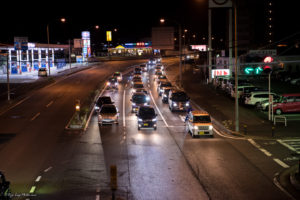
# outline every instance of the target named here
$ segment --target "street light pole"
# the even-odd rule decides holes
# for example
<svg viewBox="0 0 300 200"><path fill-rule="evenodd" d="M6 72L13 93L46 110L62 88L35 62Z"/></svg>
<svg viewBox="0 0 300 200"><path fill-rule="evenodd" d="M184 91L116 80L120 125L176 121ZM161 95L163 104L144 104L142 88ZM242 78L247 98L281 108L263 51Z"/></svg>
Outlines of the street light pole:
<svg viewBox="0 0 300 200"><path fill-rule="evenodd" d="M180 53L179 58L180 59L179 66L179 70L180 72L179 71L180 75L179 73L180 77L180 87L183 87L182 80L182 44L181 40L182 41L181 25L180 23L178 24L179 30L179 55Z"/></svg>
<svg viewBox="0 0 300 200"><path fill-rule="evenodd" d="M49 48L50 44L49 33L49 22L47 25L47 37L48 47L47 45L48 51L48 65L49 77L50 75L50 68L49 55L49 50L50 46Z"/></svg>
<svg viewBox="0 0 300 200"><path fill-rule="evenodd" d="M234 17L235 23L235 95L236 93L235 98L235 130L238 134L239 130L239 112L238 91L238 76L239 70L238 72L239 64L238 58L237 43L237 6L235 1L234 7L235 19Z"/></svg>

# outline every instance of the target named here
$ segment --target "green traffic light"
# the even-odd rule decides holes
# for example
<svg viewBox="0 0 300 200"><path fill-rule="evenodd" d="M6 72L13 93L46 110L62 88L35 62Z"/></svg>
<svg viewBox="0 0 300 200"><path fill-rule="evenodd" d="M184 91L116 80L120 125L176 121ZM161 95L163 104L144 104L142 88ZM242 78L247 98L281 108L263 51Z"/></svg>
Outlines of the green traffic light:
<svg viewBox="0 0 300 200"><path fill-rule="evenodd" d="M246 67L244 70L246 74L250 74L255 70L251 67Z"/></svg>
<svg viewBox="0 0 300 200"><path fill-rule="evenodd" d="M255 70L255 74L257 75L261 74L263 70L262 67L256 67Z"/></svg>

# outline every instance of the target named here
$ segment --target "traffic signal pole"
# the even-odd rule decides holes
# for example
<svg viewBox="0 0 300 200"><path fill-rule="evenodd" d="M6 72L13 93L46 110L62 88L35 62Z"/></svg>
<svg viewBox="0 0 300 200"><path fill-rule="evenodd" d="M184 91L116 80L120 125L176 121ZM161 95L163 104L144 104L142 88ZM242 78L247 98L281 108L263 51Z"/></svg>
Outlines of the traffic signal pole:
<svg viewBox="0 0 300 200"><path fill-rule="evenodd" d="M239 112L238 91L238 76L239 70L238 72L239 64L238 56L237 45L237 8L236 8L237 6L235 2L234 8L234 12L235 16L234 20L235 22L235 95L236 93L235 98L235 132L239 133Z"/></svg>

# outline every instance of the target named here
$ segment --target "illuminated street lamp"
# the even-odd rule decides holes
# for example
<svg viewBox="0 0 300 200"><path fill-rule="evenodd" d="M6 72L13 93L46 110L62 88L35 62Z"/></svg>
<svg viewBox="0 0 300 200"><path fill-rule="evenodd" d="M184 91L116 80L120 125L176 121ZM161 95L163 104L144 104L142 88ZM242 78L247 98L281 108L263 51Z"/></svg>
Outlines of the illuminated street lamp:
<svg viewBox="0 0 300 200"><path fill-rule="evenodd" d="M179 82L181 88L182 86L182 62L181 64L182 60L182 45L181 47L182 43L181 41L182 39L182 35L181 24L176 21L172 20L174 22L178 25L179 37L178 36L179 40L179 73L180 71L179 76L180 74L179 79L180 79ZM160 21L161 24L165 23L165 19L163 18L161 18Z"/></svg>
<svg viewBox="0 0 300 200"><path fill-rule="evenodd" d="M100 28L98 24L97 26L96 24L95 29L99 29Z"/></svg>

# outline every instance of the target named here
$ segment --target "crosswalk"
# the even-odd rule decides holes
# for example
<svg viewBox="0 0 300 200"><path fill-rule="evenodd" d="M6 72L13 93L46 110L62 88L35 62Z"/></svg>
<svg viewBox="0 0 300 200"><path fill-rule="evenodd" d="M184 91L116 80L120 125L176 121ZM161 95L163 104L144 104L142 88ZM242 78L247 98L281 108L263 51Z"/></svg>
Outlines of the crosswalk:
<svg viewBox="0 0 300 200"><path fill-rule="evenodd" d="M300 138L298 139L278 139L277 141L284 146L293 151L297 153L298 154L300 154Z"/></svg>

